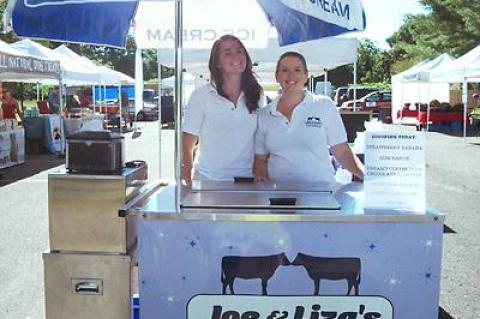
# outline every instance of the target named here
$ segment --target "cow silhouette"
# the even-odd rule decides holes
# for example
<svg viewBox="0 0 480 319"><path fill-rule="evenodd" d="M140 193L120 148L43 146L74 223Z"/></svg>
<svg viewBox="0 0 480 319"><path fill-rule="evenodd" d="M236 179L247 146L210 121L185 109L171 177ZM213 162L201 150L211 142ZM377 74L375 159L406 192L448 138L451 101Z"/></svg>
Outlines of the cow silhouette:
<svg viewBox="0 0 480 319"><path fill-rule="evenodd" d="M235 278L248 279L261 279L262 291L262 295L267 295L267 286L268 280L272 277L279 265L290 265L290 262L284 253L280 254L265 256L224 256L222 259L222 264L221 281L223 286L222 289L222 293L226 295L226 289L228 285L231 294L235 294L233 285Z"/></svg>
<svg viewBox="0 0 480 319"><path fill-rule="evenodd" d="M359 286L361 279L360 270L361 272L361 262L359 258L346 258L340 257L336 258L318 257L307 255L299 252L291 264L297 266L303 266L314 283L314 295L319 295L320 283L320 279L336 280L340 280L344 279L347 280L348 286L347 296L349 295L353 286L355 289L355 295L358 295L359 291Z"/></svg>

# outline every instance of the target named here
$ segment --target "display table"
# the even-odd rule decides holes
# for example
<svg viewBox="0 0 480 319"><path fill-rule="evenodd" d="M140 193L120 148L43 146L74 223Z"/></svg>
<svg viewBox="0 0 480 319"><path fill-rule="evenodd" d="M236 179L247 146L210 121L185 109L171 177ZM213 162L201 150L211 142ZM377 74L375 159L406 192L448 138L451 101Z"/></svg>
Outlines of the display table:
<svg viewBox="0 0 480 319"><path fill-rule="evenodd" d="M5 126L0 123L0 128L5 129L0 131L0 168L4 168L23 163L25 162L25 140L24 135L25 135L23 127L11 128L7 130ZM5 120L0 120L2 122Z"/></svg>
<svg viewBox="0 0 480 319"><path fill-rule="evenodd" d="M174 212L174 188L169 186L159 189L134 209L139 218L139 257L140 311L142 319L199 318L319 318L319 309L335 318L437 318L438 314L443 228L444 217L432 209L422 213L391 211L369 211L363 208L363 189L361 184L351 182L333 193L341 209L310 209L305 206L304 196L317 196L321 191L288 192L289 196L297 198L298 208L274 209L228 205L228 198L262 198L262 194L254 190L249 192L235 192L233 185L225 185L217 190L205 188L197 193L191 190L186 192L206 206L191 209L191 201L186 201L180 213ZM277 191L272 189L267 196L274 197ZM320 206L323 201L313 201Z"/></svg>
<svg viewBox="0 0 480 319"><path fill-rule="evenodd" d="M48 152L55 154L63 153L65 148L65 132L66 128L64 119L59 115L50 114L48 115L44 115L39 117L25 118L24 122L25 132L25 137L28 143L40 144L48 150Z"/></svg>
<svg viewBox="0 0 480 319"><path fill-rule="evenodd" d="M397 113L397 118L399 119L412 118L416 119L416 124L421 127L425 126L429 122L430 124L451 123L458 122L463 124L464 116L462 112L445 112L431 111L428 120L426 111L406 110L399 111Z"/></svg>

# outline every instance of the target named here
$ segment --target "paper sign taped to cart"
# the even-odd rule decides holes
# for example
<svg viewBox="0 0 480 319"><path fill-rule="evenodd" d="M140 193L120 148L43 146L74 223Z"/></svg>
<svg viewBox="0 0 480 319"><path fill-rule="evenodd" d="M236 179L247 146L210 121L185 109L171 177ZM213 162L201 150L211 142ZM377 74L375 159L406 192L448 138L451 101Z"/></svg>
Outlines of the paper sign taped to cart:
<svg viewBox="0 0 480 319"><path fill-rule="evenodd" d="M197 295L190 300L187 307L187 319L203 319L207 318L216 319L236 318L263 319L274 319L333 318L337 319L342 318L376 318L389 319L393 318L393 311L392 304L385 298L378 296L274 296L231 295L229 296L224 295Z"/></svg>
<svg viewBox="0 0 480 319"><path fill-rule="evenodd" d="M425 133L413 131L401 131L395 132L381 131L379 132L366 132L365 145L365 208L402 210L420 212L425 212Z"/></svg>

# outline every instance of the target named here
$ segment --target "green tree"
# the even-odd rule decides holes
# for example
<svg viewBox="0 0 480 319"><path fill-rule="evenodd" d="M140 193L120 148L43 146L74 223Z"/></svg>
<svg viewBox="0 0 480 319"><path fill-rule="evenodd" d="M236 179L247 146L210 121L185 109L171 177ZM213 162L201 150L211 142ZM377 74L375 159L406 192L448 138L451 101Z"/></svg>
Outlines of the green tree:
<svg viewBox="0 0 480 319"><path fill-rule="evenodd" d="M427 13L418 15L411 15L407 17L404 24L387 41L392 48L391 53L393 62L392 69L392 74L398 73L423 60L427 59L431 59L442 53L448 53L456 57L460 56L476 46L480 41L480 2L467 0L421 0L419 2L427 8Z"/></svg>

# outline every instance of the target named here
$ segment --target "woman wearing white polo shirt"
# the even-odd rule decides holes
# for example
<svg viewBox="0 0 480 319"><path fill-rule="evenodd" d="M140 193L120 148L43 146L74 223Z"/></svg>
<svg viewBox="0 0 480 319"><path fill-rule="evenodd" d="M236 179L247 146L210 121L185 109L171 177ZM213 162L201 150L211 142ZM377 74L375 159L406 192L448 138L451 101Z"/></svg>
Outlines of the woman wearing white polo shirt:
<svg viewBox="0 0 480 319"><path fill-rule="evenodd" d="M333 182L335 173L329 155L329 147L335 157L341 165L359 178L363 178L363 165L351 151L348 145L345 129L340 116L334 104L330 98L306 93L303 88L309 78L305 58L297 52L287 52L282 55L277 63L275 76L282 89L281 95L260 111L255 150L255 178L260 181L268 179L275 181L316 182Z"/></svg>
<svg viewBox="0 0 480 319"><path fill-rule="evenodd" d="M257 116L259 107L263 106L264 100L261 87L258 83L252 71L252 62L244 46L239 39L231 35L224 35L214 43L210 54L209 67L211 78L211 83L204 85L193 92L185 111L183 126L183 157L182 178L188 182L192 179L209 180L232 180L237 176L253 176L254 148L254 138L257 125ZM198 142L198 147L194 161L194 147Z"/></svg>

